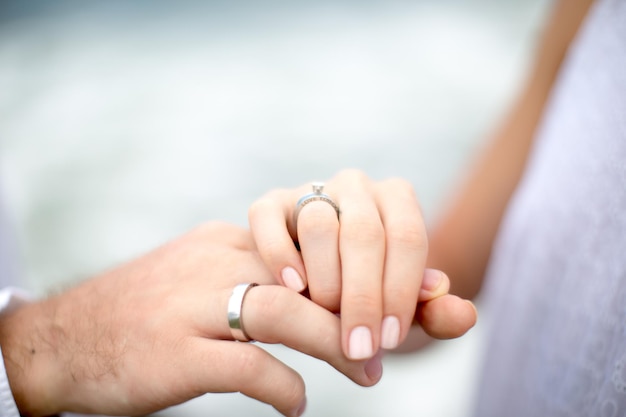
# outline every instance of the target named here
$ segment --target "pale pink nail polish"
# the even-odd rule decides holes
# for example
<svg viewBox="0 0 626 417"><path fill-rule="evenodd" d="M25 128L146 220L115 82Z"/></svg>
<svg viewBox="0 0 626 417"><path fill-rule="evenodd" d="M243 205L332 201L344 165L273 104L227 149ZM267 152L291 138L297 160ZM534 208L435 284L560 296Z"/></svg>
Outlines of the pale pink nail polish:
<svg viewBox="0 0 626 417"><path fill-rule="evenodd" d="M400 334L400 324L398 318L394 316L388 316L383 319L382 325L381 338L381 347L385 349L394 349L398 346L399 342Z"/></svg>
<svg viewBox="0 0 626 417"><path fill-rule="evenodd" d="M305 289L304 283L300 275L294 268L290 267L286 267L281 271L281 276L284 283L287 287L295 291L300 292Z"/></svg>
<svg viewBox="0 0 626 417"><path fill-rule="evenodd" d="M354 328L350 334L349 343L349 355L352 360L360 360L370 358L373 354L373 347L371 331L366 326L359 326Z"/></svg>

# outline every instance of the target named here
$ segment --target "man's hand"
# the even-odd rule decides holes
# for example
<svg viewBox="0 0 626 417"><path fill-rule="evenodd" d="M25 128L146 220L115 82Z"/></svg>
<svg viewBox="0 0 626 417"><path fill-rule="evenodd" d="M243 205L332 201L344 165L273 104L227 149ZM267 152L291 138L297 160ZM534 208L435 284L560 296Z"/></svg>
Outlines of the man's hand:
<svg viewBox="0 0 626 417"><path fill-rule="evenodd" d="M296 292L278 285L263 263L248 232L233 226L212 223L198 228L178 239L136 260L84 283L71 290L43 301L27 305L0 319L0 339L10 384L21 414L31 416L51 415L64 411L113 415L133 415L146 414L180 403L208 392L240 392L268 403L287 416L301 415L305 402L305 389L301 376L253 343L233 342L227 318L227 304L234 285L246 282L258 282L260 286L251 288L241 311L250 338L269 343L281 343L326 361L360 385L373 385L379 380L382 370L379 356L367 361L350 361L342 354L339 318Z"/></svg>

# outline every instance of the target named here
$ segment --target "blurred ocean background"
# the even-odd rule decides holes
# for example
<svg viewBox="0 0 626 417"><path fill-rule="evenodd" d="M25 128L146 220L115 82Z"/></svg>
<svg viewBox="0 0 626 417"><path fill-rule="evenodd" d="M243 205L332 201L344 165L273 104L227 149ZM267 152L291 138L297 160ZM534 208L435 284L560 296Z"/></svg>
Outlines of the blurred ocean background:
<svg viewBox="0 0 626 417"><path fill-rule="evenodd" d="M208 219L220 219L246 226L248 205L268 190L329 178L342 168L356 167L377 179L398 175L409 179L419 192L428 222L433 220L471 158L507 109L524 76L550 2L546 0L342 1L289 2L283 1L117 1L95 2L4 1L0 3L0 188L11 222L17 249L18 270L26 288L39 295L62 288L140 254ZM383 380L374 388L360 388L321 362L275 345L266 348L300 372L308 383L308 416L410 416L464 417L469 411L480 359L482 326L478 326L462 339L441 342L414 356L387 356ZM272 408L237 394L209 395L163 412L160 416L277 416Z"/></svg>

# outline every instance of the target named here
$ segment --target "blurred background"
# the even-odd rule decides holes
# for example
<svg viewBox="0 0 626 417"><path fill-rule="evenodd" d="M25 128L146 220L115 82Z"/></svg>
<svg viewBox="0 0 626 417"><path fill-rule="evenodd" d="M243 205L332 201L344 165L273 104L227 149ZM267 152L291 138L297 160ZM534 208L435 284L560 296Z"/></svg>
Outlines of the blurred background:
<svg viewBox="0 0 626 417"><path fill-rule="evenodd" d="M457 178L509 105L523 78L550 2L546 0L386 1L186 1L28 2L0 1L0 199L11 221L3 232L14 236L16 267L25 287L39 296L55 291L140 254L208 219L220 219L246 226L248 205L268 190L328 178L344 167L360 168L377 180L396 175L410 179L418 191L428 222L433 220ZM440 343L414 356L387 356L383 381L374 388L359 388L321 362L274 345L266 348L303 374L308 387L308 416L465 416L472 405L473 386L480 360L481 324L463 338ZM160 416L277 416L273 408L236 394L209 395L163 412Z"/></svg>

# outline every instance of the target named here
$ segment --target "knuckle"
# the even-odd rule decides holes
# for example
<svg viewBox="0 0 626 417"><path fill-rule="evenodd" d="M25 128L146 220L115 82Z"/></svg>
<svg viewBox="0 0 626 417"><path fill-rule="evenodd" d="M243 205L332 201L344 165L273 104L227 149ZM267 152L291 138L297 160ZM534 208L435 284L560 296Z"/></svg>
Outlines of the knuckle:
<svg viewBox="0 0 626 417"><path fill-rule="evenodd" d="M209 251L209 244L215 249L226 250L234 248L248 250L250 245L248 231L239 226L220 221L209 221L196 226L181 242L185 248L194 253L205 252Z"/></svg>
<svg viewBox="0 0 626 417"><path fill-rule="evenodd" d="M376 185L378 191L381 195L392 196L395 201L408 207L417 209L417 214L420 215L422 210L413 184L404 178L394 177L381 182Z"/></svg>
<svg viewBox="0 0 626 417"><path fill-rule="evenodd" d="M385 186L406 194L415 195L414 189L412 183L404 178L397 177L388 178L384 183Z"/></svg>
<svg viewBox="0 0 626 417"><path fill-rule="evenodd" d="M275 199L271 197L271 194L267 194L253 202L250 206L248 210L248 215L250 219L257 218L255 217L261 216L265 213L275 208L277 204Z"/></svg>
<svg viewBox="0 0 626 417"><path fill-rule="evenodd" d="M384 231L382 223L369 220L363 218L359 219L357 218L343 224L341 229L342 239L344 238L349 241L355 243L360 242L365 245L377 244L378 243L383 242L384 236Z"/></svg>
<svg viewBox="0 0 626 417"><path fill-rule="evenodd" d="M236 226L227 223L222 221L212 220L203 223L196 227L195 232L202 236L208 236L210 237L217 236L228 233L236 229Z"/></svg>
<svg viewBox="0 0 626 417"><path fill-rule="evenodd" d="M340 177L351 178L359 180L367 179L369 177L362 170L354 168L345 168L340 171L337 176Z"/></svg>
<svg viewBox="0 0 626 417"><path fill-rule="evenodd" d="M354 184L362 184L370 182L369 177L362 171L358 169L352 168L347 168L349 169L344 169L339 172L336 177L339 180Z"/></svg>
<svg viewBox="0 0 626 417"><path fill-rule="evenodd" d="M390 226L387 231L388 245L390 246L404 248L413 251L426 251L428 248L428 240L426 235L422 228L417 223L406 223L406 224Z"/></svg>
<svg viewBox="0 0 626 417"><path fill-rule="evenodd" d="M350 295L349 300L350 298L349 304L353 306L357 310L368 316L374 315L380 316L382 313L382 303L379 298L375 297L371 294L362 292L358 292Z"/></svg>

